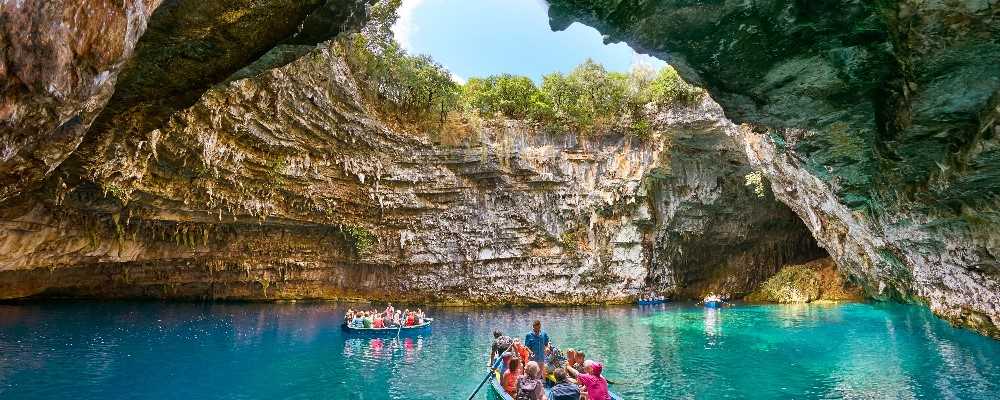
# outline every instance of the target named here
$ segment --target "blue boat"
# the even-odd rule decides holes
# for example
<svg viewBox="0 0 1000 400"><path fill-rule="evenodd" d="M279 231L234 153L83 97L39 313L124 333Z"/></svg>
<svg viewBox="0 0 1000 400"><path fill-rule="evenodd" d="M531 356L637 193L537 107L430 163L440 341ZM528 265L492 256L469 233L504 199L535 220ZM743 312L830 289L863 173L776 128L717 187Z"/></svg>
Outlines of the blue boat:
<svg viewBox="0 0 1000 400"><path fill-rule="evenodd" d="M341 325L342 329L347 332L360 335L383 336L388 336L420 334L430 333L431 329L431 325L434 319L432 318L424 318L424 323L412 326L379 328L361 328L349 326L346 322Z"/></svg>
<svg viewBox="0 0 1000 400"><path fill-rule="evenodd" d="M717 309L722 307L722 302L720 301L707 301L703 303L706 308L710 308Z"/></svg>
<svg viewBox="0 0 1000 400"><path fill-rule="evenodd" d="M663 299L661 300L638 300L637 303L639 305L650 305L663 304L667 302L667 300Z"/></svg>
<svg viewBox="0 0 1000 400"><path fill-rule="evenodd" d="M503 390L500 380L500 375L497 370L489 379L489 385L487 391L487 400L515 400ZM622 400L622 397L613 392L609 391L612 400ZM551 389L546 386L546 397L551 399Z"/></svg>

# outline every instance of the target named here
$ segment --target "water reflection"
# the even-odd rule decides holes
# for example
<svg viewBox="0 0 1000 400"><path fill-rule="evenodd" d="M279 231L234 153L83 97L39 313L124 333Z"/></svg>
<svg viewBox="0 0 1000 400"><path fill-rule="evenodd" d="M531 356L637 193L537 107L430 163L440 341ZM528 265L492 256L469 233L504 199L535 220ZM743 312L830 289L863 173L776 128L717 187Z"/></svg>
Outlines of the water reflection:
<svg viewBox="0 0 1000 400"><path fill-rule="evenodd" d="M722 335L722 314L720 309L704 307L704 326L705 334L708 339L707 345L710 347L716 344L715 338Z"/></svg>

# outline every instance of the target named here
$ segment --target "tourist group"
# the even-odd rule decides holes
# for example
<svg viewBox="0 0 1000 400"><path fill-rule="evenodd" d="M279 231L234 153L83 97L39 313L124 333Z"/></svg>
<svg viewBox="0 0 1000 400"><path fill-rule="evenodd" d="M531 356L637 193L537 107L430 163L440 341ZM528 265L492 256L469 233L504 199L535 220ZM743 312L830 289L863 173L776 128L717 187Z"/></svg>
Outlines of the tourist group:
<svg viewBox="0 0 1000 400"><path fill-rule="evenodd" d="M408 309L401 311L395 309L390 302L385 310L380 312L374 309L368 310L357 310L349 309L345 315L345 321L350 328L378 329L416 326L424 324L425 320L425 314L419 307L415 312Z"/></svg>
<svg viewBox="0 0 1000 400"><path fill-rule="evenodd" d="M586 358L583 351L567 349L565 353L551 343L539 320L534 320L532 330L527 334L523 342L505 335L499 330L495 330L490 354L491 366L500 372L500 380L503 390L516 400L611 400L608 388L608 382L602 375L602 364ZM546 394L545 386L551 386L548 398Z"/></svg>

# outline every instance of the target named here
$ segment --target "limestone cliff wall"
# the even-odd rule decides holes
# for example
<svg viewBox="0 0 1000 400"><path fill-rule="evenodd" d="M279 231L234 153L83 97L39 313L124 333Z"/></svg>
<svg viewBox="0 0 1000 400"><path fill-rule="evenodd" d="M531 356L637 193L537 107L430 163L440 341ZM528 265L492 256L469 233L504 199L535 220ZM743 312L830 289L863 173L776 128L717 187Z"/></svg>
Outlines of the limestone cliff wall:
<svg viewBox="0 0 1000 400"><path fill-rule="evenodd" d="M665 136L644 143L612 134L584 140L573 135L551 136L514 121L474 128L464 145L446 146L434 143L435 135L386 126L359 96L358 85L333 41L306 50L298 46L293 62L250 71L204 91L191 106L170 113L159 125L140 115L138 124L114 124L111 132L95 128L79 151L39 189L6 201L0 212L0 298L42 296L271 299L284 298L378 298L467 302L566 303L627 301L649 288L685 295L709 286L744 293L786 263L806 260L821 254L794 213L770 198L758 199L741 182L749 169L746 158L726 132L731 126L710 99L694 107L651 110Z"/></svg>
<svg viewBox="0 0 1000 400"><path fill-rule="evenodd" d="M996 1L823 1L712 2L616 0L549 0L552 26L560 30L574 20L596 27L612 40L624 40L674 63L686 79L706 86L732 119L747 126L732 132L754 165L766 172L778 199L793 208L842 269L863 284L871 295L926 303L939 316L1000 338L1000 269L998 265L1000 221L1000 166L997 119L1000 114L1000 3Z"/></svg>

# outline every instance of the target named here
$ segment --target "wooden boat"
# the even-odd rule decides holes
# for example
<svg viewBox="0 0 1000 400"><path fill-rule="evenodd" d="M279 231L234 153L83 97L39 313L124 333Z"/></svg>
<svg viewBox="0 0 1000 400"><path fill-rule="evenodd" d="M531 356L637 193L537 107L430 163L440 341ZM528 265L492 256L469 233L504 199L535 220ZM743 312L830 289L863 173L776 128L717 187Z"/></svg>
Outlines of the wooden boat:
<svg viewBox="0 0 1000 400"><path fill-rule="evenodd" d="M379 328L365 328L351 327L345 321L341 326L344 331L355 334L382 335L392 336L396 335L417 334L429 333L431 330L431 325L434 320L433 318L424 318L424 323L412 326Z"/></svg>
<svg viewBox="0 0 1000 400"><path fill-rule="evenodd" d="M667 302L666 298L661 300L638 300L637 303L639 305L650 305L663 304Z"/></svg>
<svg viewBox="0 0 1000 400"><path fill-rule="evenodd" d="M500 380L500 376L499 372L495 372L489 380L489 385L486 390L488 400L514 400L513 397L506 393L503 389ZM608 392L613 400L622 400L622 397L611 391ZM551 399L550 387L546 387L546 394L547 398Z"/></svg>

